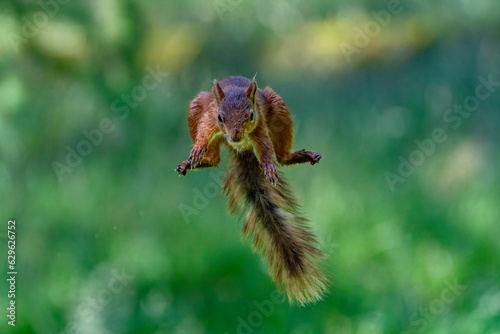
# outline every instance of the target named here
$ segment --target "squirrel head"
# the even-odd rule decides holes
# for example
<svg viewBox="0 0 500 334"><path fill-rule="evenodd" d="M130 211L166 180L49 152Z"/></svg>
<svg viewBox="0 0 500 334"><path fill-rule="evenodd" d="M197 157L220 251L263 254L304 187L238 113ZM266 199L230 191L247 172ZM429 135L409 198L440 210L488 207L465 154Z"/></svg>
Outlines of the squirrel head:
<svg viewBox="0 0 500 334"><path fill-rule="evenodd" d="M227 140L231 143L237 143L243 140L248 133L252 132L256 126L258 115L255 102L257 89L257 84L254 78L248 88L244 89L234 89L224 92L217 81L214 81L213 92L216 98L218 105L218 112L217 119L219 126L225 135Z"/></svg>

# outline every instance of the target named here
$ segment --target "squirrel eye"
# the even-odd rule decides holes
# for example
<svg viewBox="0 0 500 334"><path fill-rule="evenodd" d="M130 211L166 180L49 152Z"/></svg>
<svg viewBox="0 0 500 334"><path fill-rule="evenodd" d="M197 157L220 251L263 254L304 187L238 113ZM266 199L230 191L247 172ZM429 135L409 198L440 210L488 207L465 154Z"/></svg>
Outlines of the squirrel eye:
<svg viewBox="0 0 500 334"><path fill-rule="evenodd" d="M253 121L254 119L254 112L252 111L250 111L250 115L249 118L250 116L250 121Z"/></svg>
<svg viewBox="0 0 500 334"><path fill-rule="evenodd" d="M221 124L223 121L222 117L219 113L218 115L218 120Z"/></svg>

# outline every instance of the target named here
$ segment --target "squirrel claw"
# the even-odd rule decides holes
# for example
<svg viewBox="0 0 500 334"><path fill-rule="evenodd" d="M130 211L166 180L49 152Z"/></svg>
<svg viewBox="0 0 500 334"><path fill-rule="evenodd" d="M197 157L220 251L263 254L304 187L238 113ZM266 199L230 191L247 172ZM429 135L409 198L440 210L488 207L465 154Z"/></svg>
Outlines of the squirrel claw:
<svg viewBox="0 0 500 334"><path fill-rule="evenodd" d="M200 163L203 158L203 156L207 149L205 147L199 146L194 146L191 150L190 155L188 161L190 162L191 166L195 166Z"/></svg>
<svg viewBox="0 0 500 334"><path fill-rule="evenodd" d="M274 164L275 163L263 163L262 166L265 175L268 180L274 185L276 185L278 179L276 167Z"/></svg>
<svg viewBox="0 0 500 334"><path fill-rule="evenodd" d="M190 163L186 160L187 161L184 161L175 168L175 172L176 170L179 174L179 176L182 175L186 175L187 170L186 169L188 163Z"/></svg>
<svg viewBox="0 0 500 334"><path fill-rule="evenodd" d="M319 162L322 157L322 155L318 153L314 152L310 152L312 153L309 155L311 159L310 162L311 165L313 165L317 163L319 163Z"/></svg>

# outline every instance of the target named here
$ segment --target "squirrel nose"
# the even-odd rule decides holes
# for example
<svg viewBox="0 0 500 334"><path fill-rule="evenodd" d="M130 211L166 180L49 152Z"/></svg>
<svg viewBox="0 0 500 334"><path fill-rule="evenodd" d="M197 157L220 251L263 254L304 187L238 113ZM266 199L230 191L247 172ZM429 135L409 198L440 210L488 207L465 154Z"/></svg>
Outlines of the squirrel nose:
<svg viewBox="0 0 500 334"><path fill-rule="evenodd" d="M234 136L236 137L232 137L231 140L232 141L236 143L240 142L242 138L239 136Z"/></svg>
<svg viewBox="0 0 500 334"><path fill-rule="evenodd" d="M232 142L238 143L239 142L242 140L242 136L241 133L232 133L230 137Z"/></svg>

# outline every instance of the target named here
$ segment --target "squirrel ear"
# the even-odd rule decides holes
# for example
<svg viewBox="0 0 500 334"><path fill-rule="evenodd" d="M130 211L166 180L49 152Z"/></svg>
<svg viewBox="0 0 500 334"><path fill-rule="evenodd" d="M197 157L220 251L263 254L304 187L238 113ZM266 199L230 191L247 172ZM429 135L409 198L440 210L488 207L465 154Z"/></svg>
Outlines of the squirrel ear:
<svg viewBox="0 0 500 334"><path fill-rule="evenodd" d="M217 80L214 80L213 92L215 96L218 103L220 104L222 100L225 96L225 95Z"/></svg>
<svg viewBox="0 0 500 334"><path fill-rule="evenodd" d="M252 104L255 103L255 96L257 89L257 84L255 78L254 78L251 83L246 92L246 94L248 98L251 102Z"/></svg>

